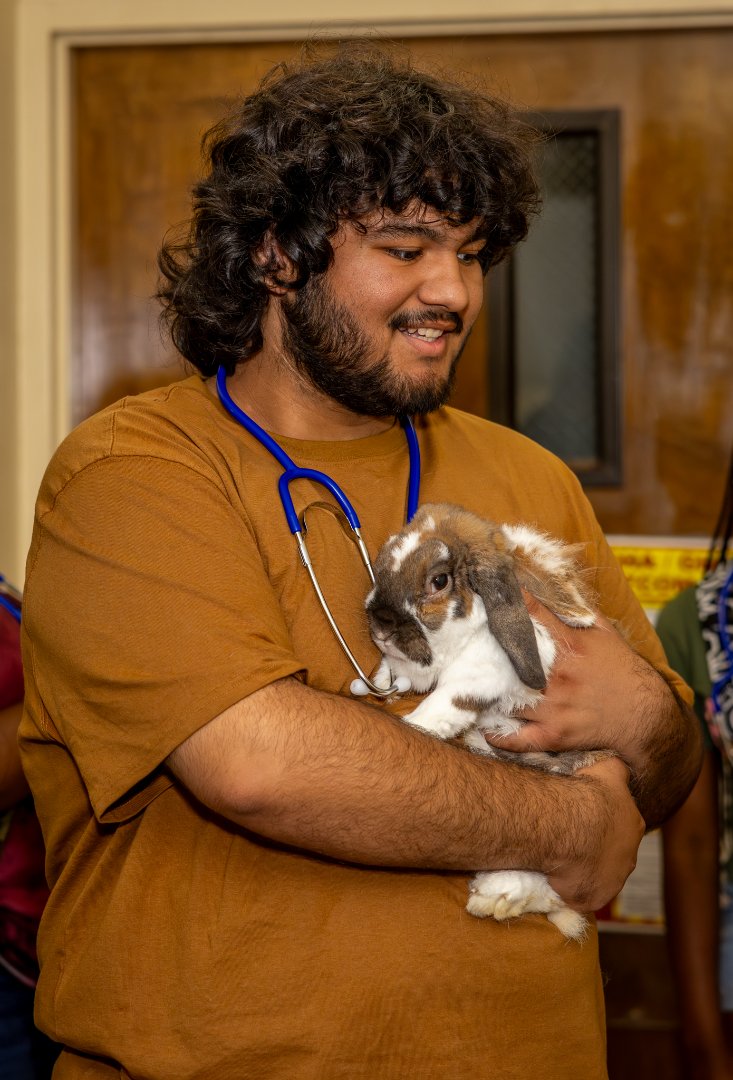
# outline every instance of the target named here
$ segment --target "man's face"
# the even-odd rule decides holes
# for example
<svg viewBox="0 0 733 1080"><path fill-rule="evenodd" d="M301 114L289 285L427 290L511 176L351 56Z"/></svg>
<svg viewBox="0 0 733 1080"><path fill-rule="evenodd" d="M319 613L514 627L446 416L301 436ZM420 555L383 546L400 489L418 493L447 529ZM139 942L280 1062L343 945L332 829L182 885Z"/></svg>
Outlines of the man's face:
<svg viewBox="0 0 733 1080"><path fill-rule="evenodd" d="M284 349L300 370L318 389L356 414L379 417L429 412L444 404L449 395L458 359L482 303L483 276L478 256L485 242L475 238L476 224L452 227L434 212L424 211L402 215L375 215L364 221L365 234L345 223L334 240L334 262L328 271L282 301Z"/></svg>

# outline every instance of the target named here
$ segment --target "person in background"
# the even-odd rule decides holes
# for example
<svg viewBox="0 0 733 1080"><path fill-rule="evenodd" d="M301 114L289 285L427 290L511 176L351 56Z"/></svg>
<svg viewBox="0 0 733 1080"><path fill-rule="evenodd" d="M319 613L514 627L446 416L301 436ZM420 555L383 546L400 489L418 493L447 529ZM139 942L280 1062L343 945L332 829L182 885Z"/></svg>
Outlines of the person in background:
<svg viewBox="0 0 733 1080"><path fill-rule="evenodd" d="M22 710L23 680L20 650L20 596L0 577L0 1077L4 1080L44 1080L51 1075L56 1048L36 1028L33 1021L34 991L38 973L35 936L48 892L44 875L44 853L42 837L21 765L17 735Z"/></svg>
<svg viewBox="0 0 733 1080"><path fill-rule="evenodd" d="M733 560L729 549L733 524L733 453L727 475L724 496L712 539L704 577L698 585L684 590L661 611L656 628L671 665L695 691L695 708L703 729L707 747L700 776L689 798L663 828L665 897L668 944L677 987L688 1073L691 1080L733 1080L733 734L733 597Z"/></svg>

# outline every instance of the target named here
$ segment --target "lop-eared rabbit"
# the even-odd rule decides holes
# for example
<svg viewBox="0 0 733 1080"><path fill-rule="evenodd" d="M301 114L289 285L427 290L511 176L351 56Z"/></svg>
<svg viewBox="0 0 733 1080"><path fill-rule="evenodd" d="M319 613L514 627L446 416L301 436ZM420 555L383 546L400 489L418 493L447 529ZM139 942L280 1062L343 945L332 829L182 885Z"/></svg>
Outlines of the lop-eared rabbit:
<svg viewBox="0 0 733 1080"><path fill-rule="evenodd" d="M386 541L374 562L375 583L365 602L371 634L384 657L373 680L382 688L390 687L397 676L407 677L414 692L428 695L404 720L443 739L460 736L473 750L551 772L569 774L607 755L607 751L511 754L490 747L481 732L512 733L522 728L514 712L538 704L556 656L556 645L546 627L530 616L520 592L523 586L569 626L590 627L596 622L589 592L583 583L577 549L525 526L496 525L464 509L446 504L425 504L403 530ZM527 913L544 913L568 938L583 939L587 920L563 902L542 873L511 870L478 873L471 882L467 910L473 915L505 920Z"/></svg>

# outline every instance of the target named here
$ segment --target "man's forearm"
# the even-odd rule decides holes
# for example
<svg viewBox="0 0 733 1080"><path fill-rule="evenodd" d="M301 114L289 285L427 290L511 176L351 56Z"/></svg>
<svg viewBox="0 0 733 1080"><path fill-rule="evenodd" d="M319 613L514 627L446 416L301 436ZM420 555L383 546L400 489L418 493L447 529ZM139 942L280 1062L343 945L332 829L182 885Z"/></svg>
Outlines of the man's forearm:
<svg viewBox="0 0 733 1080"><path fill-rule="evenodd" d="M639 751L629 755L627 762L631 768L630 788L649 830L660 826L681 805L692 789L699 774L703 755L703 747L699 723L692 710L655 670L645 664L648 670L645 688L639 692L640 730L644 733L639 741Z"/></svg>
<svg viewBox="0 0 733 1080"><path fill-rule="evenodd" d="M289 679L267 687L236 705L186 741L168 760L174 773L207 805L251 830L275 840L345 860L369 864L464 870L503 868L534 869L575 880L577 893L586 892L589 908L599 901L594 889L606 892L620 885L633 864L635 817L628 796L589 777L559 778L484 758L416 731L378 709L313 690ZM601 853L610 847L620 853L626 842L627 852L600 872Z"/></svg>

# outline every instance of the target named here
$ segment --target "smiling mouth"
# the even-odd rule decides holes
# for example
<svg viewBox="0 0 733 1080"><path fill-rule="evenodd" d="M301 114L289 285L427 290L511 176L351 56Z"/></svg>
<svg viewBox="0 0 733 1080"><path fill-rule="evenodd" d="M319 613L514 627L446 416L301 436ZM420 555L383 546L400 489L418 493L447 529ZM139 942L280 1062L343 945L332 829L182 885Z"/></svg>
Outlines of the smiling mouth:
<svg viewBox="0 0 733 1080"><path fill-rule="evenodd" d="M450 312L426 309L421 311L399 313L390 323L392 329L397 330L409 337L429 343L434 343L450 334L456 333L461 336L463 329L463 322L457 312Z"/></svg>
<svg viewBox="0 0 733 1080"><path fill-rule="evenodd" d="M422 328L410 329L405 328L402 332L409 336L418 337L428 341L435 341L450 331L426 327L420 327Z"/></svg>

